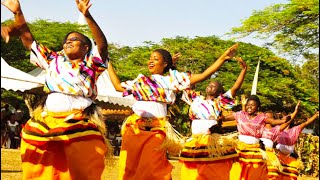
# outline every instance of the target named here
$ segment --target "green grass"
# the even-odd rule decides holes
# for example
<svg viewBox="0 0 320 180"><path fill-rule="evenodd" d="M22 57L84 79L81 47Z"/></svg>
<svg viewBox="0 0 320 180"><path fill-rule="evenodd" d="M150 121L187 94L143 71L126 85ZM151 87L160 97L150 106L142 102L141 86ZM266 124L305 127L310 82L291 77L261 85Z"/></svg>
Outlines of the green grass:
<svg viewBox="0 0 320 180"><path fill-rule="evenodd" d="M1 149L1 179L4 180L21 180L22 178L21 163L20 152L19 150L7 149ZM116 157L115 163L115 167L111 168L105 168L105 170L103 174L103 180L117 180L118 178L118 158ZM175 160L171 160L173 161L170 161L174 167L172 172L172 176L173 180L179 180L180 174L180 164ZM316 180L319 178L307 177L299 177L298 180Z"/></svg>

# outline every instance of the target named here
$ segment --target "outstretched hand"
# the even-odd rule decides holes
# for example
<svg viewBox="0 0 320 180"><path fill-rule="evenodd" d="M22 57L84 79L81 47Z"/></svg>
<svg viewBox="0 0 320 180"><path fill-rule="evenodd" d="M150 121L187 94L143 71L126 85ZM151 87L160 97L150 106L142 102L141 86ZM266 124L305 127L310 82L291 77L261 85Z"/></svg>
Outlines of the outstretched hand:
<svg viewBox="0 0 320 180"><path fill-rule="evenodd" d="M10 38L10 34L9 36L10 32L10 28L7 26L1 26L1 35L5 42L6 43L8 43Z"/></svg>
<svg viewBox="0 0 320 180"><path fill-rule="evenodd" d="M235 55L237 51L237 49L239 45L237 42L236 44L235 44L226 50L222 56L224 59L224 60L228 60L232 59Z"/></svg>
<svg viewBox="0 0 320 180"><path fill-rule="evenodd" d="M246 99L245 95L242 94L241 97L241 103L242 105L246 105L247 101L247 97Z"/></svg>
<svg viewBox="0 0 320 180"><path fill-rule="evenodd" d="M8 8L11 12L15 14L21 11L21 9L20 5L19 0L3 0L5 1L1 1L1 4Z"/></svg>
<svg viewBox="0 0 320 180"><path fill-rule="evenodd" d="M76 0L77 6L79 10L84 16L88 15L89 11L89 9L92 5L92 3L90 3L90 0Z"/></svg>
<svg viewBox="0 0 320 180"><path fill-rule="evenodd" d="M300 102L302 101L299 100L295 108L296 112L297 111L300 105Z"/></svg>
<svg viewBox="0 0 320 180"><path fill-rule="evenodd" d="M241 68L243 69L247 68L247 65L244 60L240 57L235 57L235 58L238 62Z"/></svg>
<svg viewBox="0 0 320 180"><path fill-rule="evenodd" d="M172 56L172 63L175 64L176 64L176 63L179 59L181 57L181 53L180 52L175 54Z"/></svg>

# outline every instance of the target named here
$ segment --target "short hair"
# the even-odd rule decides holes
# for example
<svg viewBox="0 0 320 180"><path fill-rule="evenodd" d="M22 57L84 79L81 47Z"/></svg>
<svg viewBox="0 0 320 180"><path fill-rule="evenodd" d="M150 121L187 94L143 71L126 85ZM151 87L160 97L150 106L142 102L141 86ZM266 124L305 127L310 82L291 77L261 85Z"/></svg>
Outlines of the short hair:
<svg viewBox="0 0 320 180"><path fill-rule="evenodd" d="M219 85L219 89L218 87L217 92L218 95L226 93L225 92L225 91L222 84L218 81L216 80L212 81L215 82Z"/></svg>
<svg viewBox="0 0 320 180"><path fill-rule="evenodd" d="M165 73L169 71L169 69L175 70L176 68L173 64L172 57L170 53L171 52L166 51L168 50L162 49L157 49L152 52L157 52L161 54L164 60L167 64L167 65L164 70L164 74Z"/></svg>
<svg viewBox="0 0 320 180"><path fill-rule="evenodd" d="M247 103L251 100L255 101L259 109L261 107L261 103L259 97L255 95L249 95L249 97L247 99Z"/></svg>
<svg viewBox="0 0 320 180"><path fill-rule="evenodd" d="M63 40L63 44L65 43L69 35L73 33L76 33L80 35L84 38L84 43L89 46L88 51L89 52L91 51L92 47L92 43L90 39L90 38L83 34L77 31L72 31L68 33L67 33Z"/></svg>

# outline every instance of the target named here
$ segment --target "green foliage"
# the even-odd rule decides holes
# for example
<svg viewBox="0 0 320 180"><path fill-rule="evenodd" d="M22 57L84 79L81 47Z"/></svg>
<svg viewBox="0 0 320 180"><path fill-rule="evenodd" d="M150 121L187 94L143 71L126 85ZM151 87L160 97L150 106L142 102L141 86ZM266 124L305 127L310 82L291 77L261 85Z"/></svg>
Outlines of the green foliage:
<svg viewBox="0 0 320 180"><path fill-rule="evenodd" d="M310 73L302 77L300 72L309 72L299 67L291 65L286 59L276 57L270 50L250 44L240 42L237 56L241 56L246 62L248 66L248 70L243 84L237 94L237 100L241 94L250 95L252 83L257 64L260 58L260 68L257 93L262 102L262 111L271 110L279 112L284 111L288 113L293 111L298 100L303 101L298 116L303 114L305 118L312 114L318 106L319 99L317 89L319 83L314 83L315 80L309 77ZM179 52L183 53L176 65L179 71L189 71L194 74L203 72L209 66L229 47L236 42L224 41L214 36L204 37L197 37L193 39L179 36L175 38L163 38L160 44L149 43L145 46L132 48L128 47L120 47L112 46L110 51L113 63L122 81L129 80L136 78L139 73L148 74L146 63L149 58L151 51L157 48L163 48L168 50L173 54ZM241 70L237 62L233 60L224 64L213 77L224 85L226 91L232 87ZM188 118L184 110L187 109L185 103L176 102L171 109L172 114L175 119L174 123L184 126ZM205 93L205 88L212 79L208 79L203 82L196 85L195 89Z"/></svg>
<svg viewBox="0 0 320 180"><path fill-rule="evenodd" d="M290 53L291 57L293 55L299 56L300 55L308 56L310 54L319 54L313 51L319 48L319 0L289 0L287 4L276 4L268 7L260 11L254 11L250 17L242 21L242 26L233 28L229 34L238 34L243 37L253 34L260 38L267 40L272 37L273 41L269 44L282 52Z"/></svg>
<svg viewBox="0 0 320 180"><path fill-rule="evenodd" d="M295 149L298 154L300 159L303 163L304 168L300 169L300 174L309 175L314 177L318 177L319 175L319 136L314 136L310 134L308 134L302 133L299 137L297 144L295 147Z"/></svg>

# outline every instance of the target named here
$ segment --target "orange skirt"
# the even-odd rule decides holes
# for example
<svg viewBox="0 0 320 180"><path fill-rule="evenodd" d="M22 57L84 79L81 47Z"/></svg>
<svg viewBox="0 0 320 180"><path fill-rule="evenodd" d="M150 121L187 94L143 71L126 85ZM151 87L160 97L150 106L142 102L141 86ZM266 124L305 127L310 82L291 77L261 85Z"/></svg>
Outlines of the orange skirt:
<svg viewBox="0 0 320 180"><path fill-rule="evenodd" d="M237 161L236 157L232 158L229 158L221 160L219 160L211 162L188 162L184 161L182 162L180 179L183 180L207 180L211 179L224 180L229 180L230 178L229 176L231 168L233 164L233 163Z"/></svg>
<svg viewBox="0 0 320 180"><path fill-rule="evenodd" d="M259 144L255 144L251 145L243 143L244 142L239 142L237 148L237 149L239 156L239 162L235 162L232 167L230 171L230 179L233 180L264 180L268 179L267 176L268 172L267 168L267 164L266 160L263 159L263 153L261 149Z"/></svg>
<svg viewBox="0 0 320 180"><path fill-rule="evenodd" d="M119 160L119 179L124 180L128 179L131 180L171 180L171 172L173 167L170 163L167 158L167 149L163 146L167 139L168 133L166 133L167 125L165 118L159 119L150 119L142 118L134 114L127 118L122 127L122 141ZM170 143L165 144L170 146Z"/></svg>
<svg viewBox="0 0 320 180"><path fill-rule="evenodd" d="M39 113L35 114L35 116L28 121L22 130L21 151L23 179L41 179L45 180L50 179L101 179L101 176L105 167L105 156L107 151L107 147L103 137L96 125L80 115L77 115L67 121L66 117L74 113L70 112L68 113L48 114L44 117Z"/></svg>

